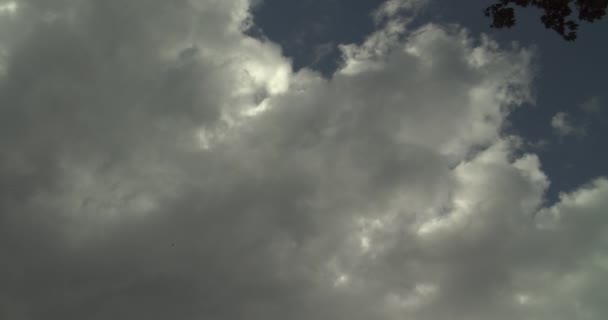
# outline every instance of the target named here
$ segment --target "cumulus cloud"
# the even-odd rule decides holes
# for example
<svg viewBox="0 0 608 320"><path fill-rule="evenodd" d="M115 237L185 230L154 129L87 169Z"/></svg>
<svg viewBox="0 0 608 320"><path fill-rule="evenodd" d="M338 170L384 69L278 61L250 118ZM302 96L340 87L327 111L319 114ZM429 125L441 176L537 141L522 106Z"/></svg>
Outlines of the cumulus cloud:
<svg viewBox="0 0 608 320"><path fill-rule="evenodd" d="M429 24L414 30L390 21L405 21L390 8L409 9L405 1L390 1L385 6L387 22L361 44L341 45L345 63L329 80L307 68L295 73L277 45L243 35L251 22L247 0L123 1L21 0L11 17L1 17L0 47L4 51L0 84L0 317L10 319L414 319L600 319L605 310L606 233L604 212L608 182L603 180L564 196L553 207L543 209L543 195L549 182L534 154L519 155L520 138L504 136L500 131L509 111L530 99L532 51L519 48L501 48L486 36L477 41L461 28Z"/></svg>

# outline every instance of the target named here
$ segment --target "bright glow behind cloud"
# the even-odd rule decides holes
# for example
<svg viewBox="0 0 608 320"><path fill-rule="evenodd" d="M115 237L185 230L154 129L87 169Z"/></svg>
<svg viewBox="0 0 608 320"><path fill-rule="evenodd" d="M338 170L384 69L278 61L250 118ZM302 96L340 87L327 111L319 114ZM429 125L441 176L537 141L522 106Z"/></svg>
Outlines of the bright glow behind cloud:
<svg viewBox="0 0 608 320"><path fill-rule="evenodd" d="M14 14L17 10L18 6L17 2L12 1L8 1L10 2L0 3L0 15L5 14Z"/></svg>

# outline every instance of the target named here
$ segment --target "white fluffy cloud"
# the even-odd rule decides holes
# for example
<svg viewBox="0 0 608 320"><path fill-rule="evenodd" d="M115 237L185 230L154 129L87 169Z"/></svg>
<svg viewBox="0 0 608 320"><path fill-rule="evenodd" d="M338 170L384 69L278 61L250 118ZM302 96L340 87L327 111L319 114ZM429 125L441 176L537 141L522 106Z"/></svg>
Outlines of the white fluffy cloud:
<svg viewBox="0 0 608 320"><path fill-rule="evenodd" d="M0 46L5 54L0 88L0 267L0 316L9 319L355 319L601 319L605 312L606 233L605 214L608 184L604 179L562 198L550 208L541 207L548 182L535 155L519 155L520 138L501 135L502 124L511 109L530 99L532 51L519 48L500 48L490 39L475 40L462 28L429 24L410 31L396 12L411 8L408 1L387 2L382 27L362 44L341 46L345 63L329 80L306 68L294 74L276 44L247 37L241 31L251 23L247 0L116 1L22 0L11 15L0 22L9 32L0 32Z"/></svg>

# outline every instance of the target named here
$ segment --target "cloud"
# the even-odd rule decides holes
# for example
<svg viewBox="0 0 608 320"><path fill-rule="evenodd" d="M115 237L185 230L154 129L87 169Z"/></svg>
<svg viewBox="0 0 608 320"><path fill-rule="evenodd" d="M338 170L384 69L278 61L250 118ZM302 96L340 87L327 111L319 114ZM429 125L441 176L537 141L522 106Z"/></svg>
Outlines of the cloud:
<svg viewBox="0 0 608 320"><path fill-rule="evenodd" d="M313 58L310 64L311 66L315 66L317 65L333 53L336 48L335 49L335 44L332 42L328 42L326 43L320 44L315 46L314 51Z"/></svg>
<svg viewBox="0 0 608 320"><path fill-rule="evenodd" d="M580 105L580 108L585 112L589 114L596 114L600 112L601 110L600 98L598 96L594 96L592 97L591 97Z"/></svg>
<svg viewBox="0 0 608 320"><path fill-rule="evenodd" d="M553 116L551 120L551 125L554 130L556 134L562 137L568 136L570 135L578 137L583 137L586 133L586 129L584 126L580 126L573 124L573 120L572 120L570 115L564 112L559 112Z"/></svg>
<svg viewBox="0 0 608 320"><path fill-rule="evenodd" d="M428 1L426 0L387 0L378 7L372 14L373 17L376 22L379 23L386 19L393 19L402 15L405 11L411 16L412 12L425 6Z"/></svg>
<svg viewBox="0 0 608 320"><path fill-rule="evenodd" d="M23 0L12 18L0 21L13 32L2 33L1 44L7 53L0 83L0 273L0 316L9 319L342 319L487 319L535 318L546 319L600 318L604 311L605 231L602 215L607 189L604 179L562 198L554 207L542 208L543 195L549 183L535 154L517 155L521 139L500 133L508 112L530 98L532 52L519 48L501 48L486 36L477 42L462 28L428 24L413 31L388 21L362 44L340 46L346 62L329 80L306 68L294 73L277 45L242 34L251 22L247 0L118 1Z"/></svg>
<svg viewBox="0 0 608 320"><path fill-rule="evenodd" d="M8 2L4 2L0 3L0 15L10 15L15 13L18 7L18 6L17 2L11 1L6 1Z"/></svg>

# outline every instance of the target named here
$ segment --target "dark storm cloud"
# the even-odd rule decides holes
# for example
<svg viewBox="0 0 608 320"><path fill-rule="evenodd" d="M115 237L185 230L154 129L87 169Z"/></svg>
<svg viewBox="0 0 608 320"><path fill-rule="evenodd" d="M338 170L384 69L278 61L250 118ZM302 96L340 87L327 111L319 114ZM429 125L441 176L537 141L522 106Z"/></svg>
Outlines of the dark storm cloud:
<svg viewBox="0 0 608 320"><path fill-rule="evenodd" d="M421 319L453 318L574 317L581 304L594 320L601 313L600 292L594 282L606 261L594 240L605 241L601 212L606 191L605 180L567 196L552 208L540 209L538 227L531 217L538 212L547 183L535 155L514 156L520 140L500 134L507 111L529 99L531 51L516 48L500 49L488 38L476 45L462 29L430 25L410 31L395 20L413 1L391 1L374 14L385 17L386 24L360 45L341 46L345 63L330 81L307 69L294 73L276 45L244 36L242 31L250 27L249 3L243 0L217 1L32 1L18 1L14 12L0 18L10 32L2 32L3 70L0 87L0 283L0 316L12 319L397 319L405 316ZM553 243L570 243L566 252L553 247ZM584 267L560 262L589 261ZM528 283L545 276L549 283ZM574 302L563 303L567 292Z"/></svg>

